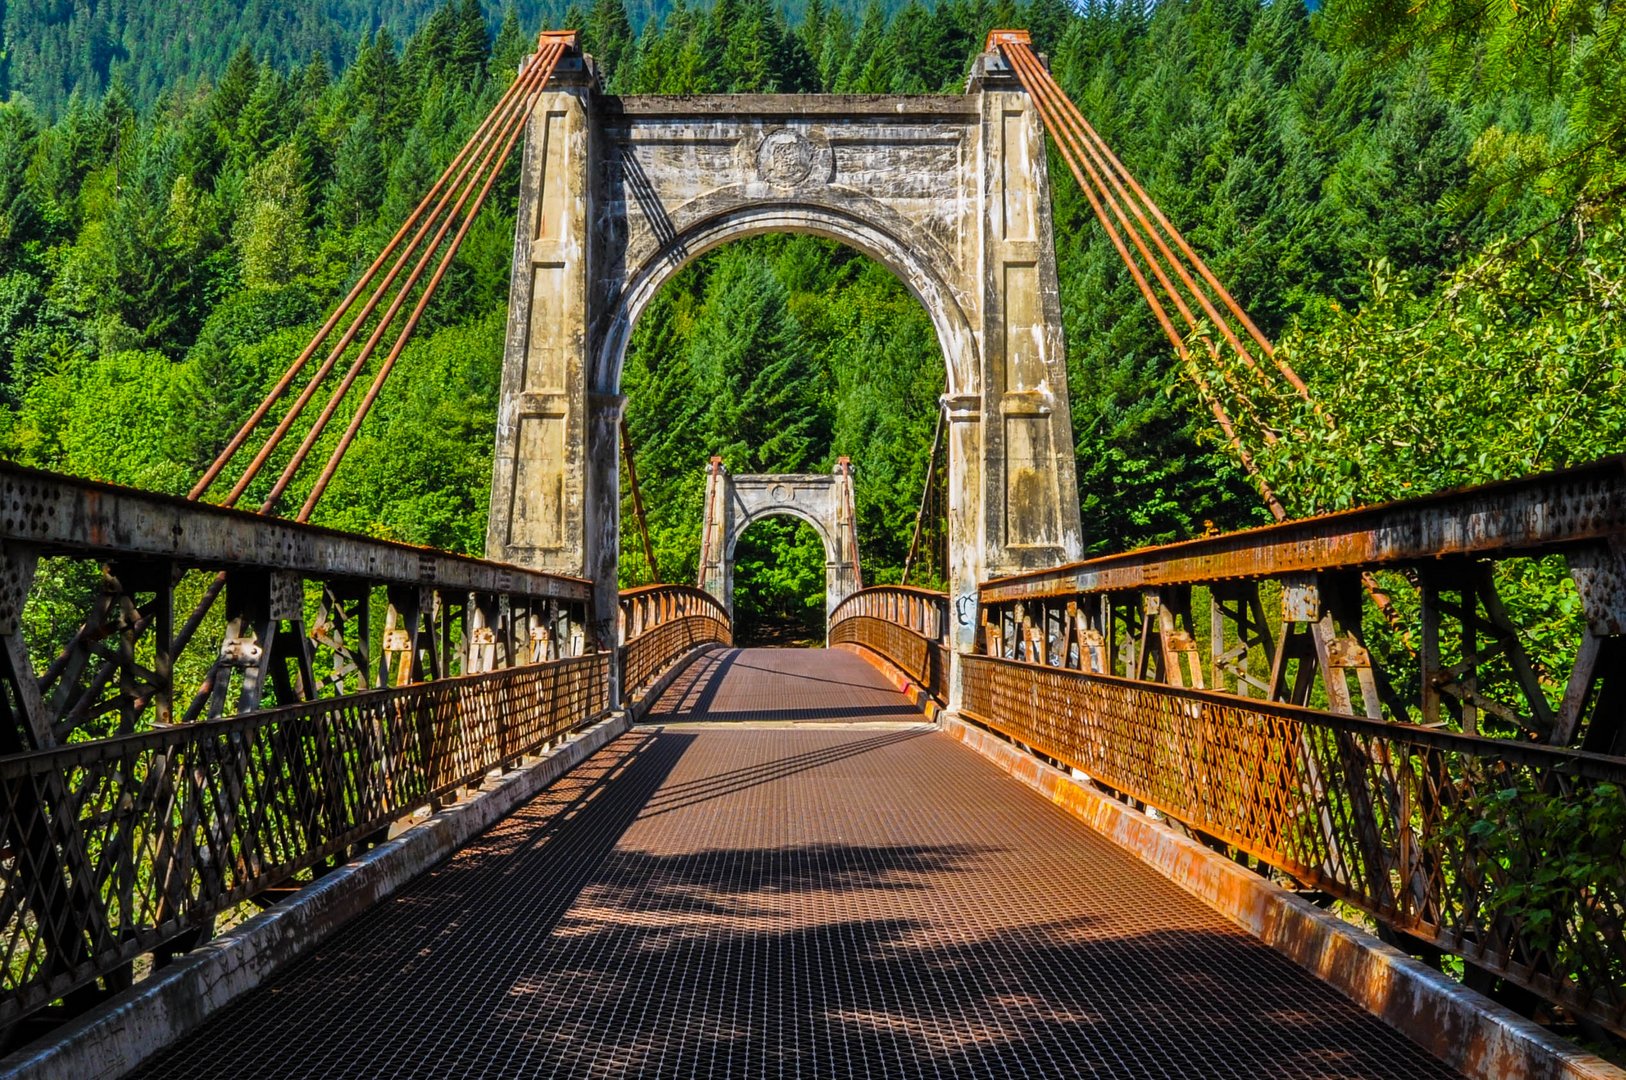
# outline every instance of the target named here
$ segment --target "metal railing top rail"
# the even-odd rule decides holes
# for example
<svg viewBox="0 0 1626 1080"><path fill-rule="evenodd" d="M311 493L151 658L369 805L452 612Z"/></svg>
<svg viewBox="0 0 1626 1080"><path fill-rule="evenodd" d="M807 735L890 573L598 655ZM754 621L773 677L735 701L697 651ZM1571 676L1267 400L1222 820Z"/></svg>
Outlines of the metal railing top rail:
<svg viewBox="0 0 1626 1080"><path fill-rule="evenodd" d="M945 606L948 598L945 593L916 586L897 584L871 585L852 593L837 604L830 614L829 621L831 626L845 618L861 613L859 609L870 599L884 594L900 594Z"/></svg>
<svg viewBox="0 0 1626 1080"><path fill-rule="evenodd" d="M624 589L618 593L622 601L632 600L659 594L683 595L695 598L721 609L723 605L712 594L703 589L689 585L656 583Z"/></svg>
<svg viewBox="0 0 1626 1080"><path fill-rule="evenodd" d="M1166 684L1114 675L1059 667L1024 660L972 654L967 662L1000 666L1023 672L1047 673L1145 693L1192 704L1191 716L1199 716L1198 705L1218 709L1243 709L1260 716L1276 717L1428 750L1461 754L1475 758L1544 769L1549 772L1626 786L1626 758L1570 748L1457 732L1439 728L1383 720L1217 691L1171 686ZM978 719L997 723L998 718L982 716Z"/></svg>
<svg viewBox="0 0 1626 1080"><path fill-rule="evenodd" d="M1141 549L987 581L978 588L982 604L1051 596L1122 591L1224 580L1241 580L1323 570L1366 570L1451 556L1496 555L1502 557L1542 554L1626 535L1626 456L1612 456L1581 466L1225 534Z"/></svg>
<svg viewBox="0 0 1626 1080"><path fill-rule="evenodd" d="M0 462L0 542L26 545L42 553L124 560L137 559L171 560L185 566L303 572L311 576L333 579L356 579L580 601L589 598L591 585L584 579L540 572L532 569L191 501L186 499Z"/></svg>

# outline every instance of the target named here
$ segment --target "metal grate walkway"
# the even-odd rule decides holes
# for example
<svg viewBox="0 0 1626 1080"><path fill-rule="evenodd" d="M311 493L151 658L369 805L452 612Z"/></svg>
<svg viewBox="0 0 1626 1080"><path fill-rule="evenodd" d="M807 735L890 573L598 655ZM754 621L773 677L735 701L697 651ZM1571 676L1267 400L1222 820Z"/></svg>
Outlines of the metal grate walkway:
<svg viewBox="0 0 1626 1080"><path fill-rule="evenodd" d="M207 1025L142 1073L153 1077L906 1077L994 1076L1414 1077L1451 1075L1407 1041L970 751L925 726L847 727L642 727L618 740L490 832ZM726 652L672 690L651 719L840 717L846 702L915 717L850 655L746 650Z"/></svg>

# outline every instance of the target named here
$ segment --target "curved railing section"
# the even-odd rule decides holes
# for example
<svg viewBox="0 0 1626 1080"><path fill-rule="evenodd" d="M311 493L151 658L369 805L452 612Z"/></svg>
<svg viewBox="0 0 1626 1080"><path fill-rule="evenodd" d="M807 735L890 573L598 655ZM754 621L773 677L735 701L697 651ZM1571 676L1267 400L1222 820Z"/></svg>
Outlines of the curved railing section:
<svg viewBox="0 0 1626 1080"><path fill-rule="evenodd" d="M647 689L668 667L696 648L710 644L732 644L732 624L724 605L708 592L691 586L659 584L625 590L620 594L623 697L631 699Z"/></svg>
<svg viewBox="0 0 1626 1080"><path fill-rule="evenodd" d="M982 655L962 657L962 714L1081 772L1116 796L1152 807L1240 859L1363 909L1424 955L1439 950L1464 958L1471 981L1514 983L1622 1034L1626 1026L1626 714L1619 706L1626 685L1626 457L1574 469L1102 558L986 583L979 588ZM1538 604L1530 582L1550 583Z"/></svg>
<svg viewBox="0 0 1626 1080"><path fill-rule="evenodd" d="M949 620L946 594L903 585L884 585L862 589L848 596L832 611L829 621L829 643L859 645L887 659L939 701L946 700L949 666L947 639Z"/></svg>

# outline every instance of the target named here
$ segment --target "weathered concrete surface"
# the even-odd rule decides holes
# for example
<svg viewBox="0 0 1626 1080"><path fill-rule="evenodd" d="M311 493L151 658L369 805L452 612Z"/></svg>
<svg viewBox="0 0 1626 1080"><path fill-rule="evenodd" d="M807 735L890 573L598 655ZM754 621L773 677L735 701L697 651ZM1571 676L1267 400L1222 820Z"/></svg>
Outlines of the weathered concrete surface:
<svg viewBox="0 0 1626 1080"><path fill-rule="evenodd" d="M661 286L682 266L712 247L755 233L785 231L818 234L855 247L889 267L921 299L945 355L950 479L950 583L958 605L957 644L972 649L976 583L991 575L1047 567L1079 557L1081 541L1043 132L1031 103L996 57L983 57L966 95L902 97L804 95L620 98L597 94L588 77L548 95L527 132L487 550L492 557L591 578L598 583L594 620L613 625L620 498L614 422L621 411L620 372L631 329Z"/></svg>
<svg viewBox="0 0 1626 1080"><path fill-rule="evenodd" d="M860 587L859 556L853 522L854 498L850 466L844 457L831 474L733 475L715 461L707 477L699 586L718 598L732 618L735 552L738 540L751 525L766 517L789 516L809 523L819 536L825 551L826 579L826 615Z"/></svg>
<svg viewBox="0 0 1626 1080"><path fill-rule="evenodd" d="M543 755L537 763L512 770L469 801L443 809L428 820L305 888L293 897L192 952L139 985L0 1062L0 1076L12 1080L87 1080L124 1075L310 950L350 920L373 907L534 796L629 729L629 717L617 713Z"/></svg>
<svg viewBox="0 0 1626 1080"><path fill-rule="evenodd" d="M1433 1054L1468 1077L1496 1080L1512 1077L1549 1080L1626 1080L1626 1072L1562 1039L1202 845L1084 785L984 729L947 714L938 718L938 728L986 757L1158 871Z"/></svg>

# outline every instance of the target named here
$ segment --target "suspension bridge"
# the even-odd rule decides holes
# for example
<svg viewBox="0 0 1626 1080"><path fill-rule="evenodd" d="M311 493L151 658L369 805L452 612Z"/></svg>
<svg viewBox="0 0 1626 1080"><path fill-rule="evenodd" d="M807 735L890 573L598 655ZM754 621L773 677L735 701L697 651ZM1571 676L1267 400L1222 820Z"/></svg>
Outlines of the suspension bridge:
<svg viewBox="0 0 1626 1080"><path fill-rule="evenodd" d="M1228 412L1220 381L1309 390L1056 84L1022 31L997 31L960 95L908 98L793 96L613 98L570 33L548 33L487 119L185 499L0 464L0 1031L14 1076L879 1075L1614 1076L1626 1012L1626 458L1299 521L1254 473L1276 525L1083 560L1046 164L1052 148L1079 185L1240 460L1274 437ZM653 574L618 382L629 333L663 282L698 255L739 235L807 231L852 245L893 269L927 308L945 355L947 383L911 564L938 506L947 592L862 582L849 462L827 475L740 477L710 466L698 583L618 589L623 463ZM515 147L524 149L486 558L474 558L324 529L309 521ZM808 520L827 548L828 648L734 648L732 550L746 524L774 513ZM1498 592L1509 571L1534 566L1569 576L1575 611L1532 628ZM39 656L24 612L63 576L90 583L60 650ZM1530 633L1562 634L1563 671L1529 652ZM1401 644L1406 673L1387 668L1374 633Z"/></svg>

